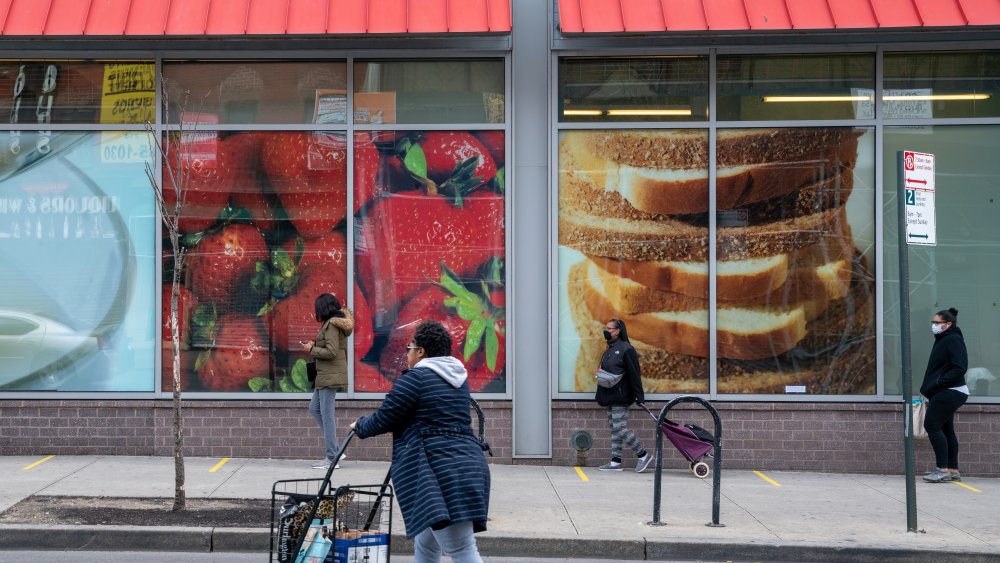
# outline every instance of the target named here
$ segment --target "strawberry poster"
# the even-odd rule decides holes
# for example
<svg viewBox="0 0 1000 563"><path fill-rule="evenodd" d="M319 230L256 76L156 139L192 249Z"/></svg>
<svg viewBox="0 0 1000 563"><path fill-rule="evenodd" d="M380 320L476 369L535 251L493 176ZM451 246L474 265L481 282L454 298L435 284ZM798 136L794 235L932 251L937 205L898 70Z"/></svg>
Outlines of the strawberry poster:
<svg viewBox="0 0 1000 563"><path fill-rule="evenodd" d="M164 172L164 185L171 186L171 174L186 186L184 211L179 222L185 252L178 312L182 389L189 391L232 392L310 392L305 370L306 355L301 343L314 339L320 326L315 317L315 298L329 292L347 304L347 144L344 134L317 132L201 132L172 139ZM162 287L163 351L162 388L170 389L173 365L169 282ZM169 239L164 239L163 280L171 280L174 267ZM165 198L170 205L176 196L168 188Z"/></svg>
<svg viewBox="0 0 1000 563"><path fill-rule="evenodd" d="M356 280L354 299L358 322L355 335L355 391L386 392L405 367L405 347L422 320L438 320L446 326L454 341L453 355L463 361L469 371L470 389L474 392L502 392L506 391L505 222L505 140L503 131L379 131L354 134L354 216Z"/></svg>

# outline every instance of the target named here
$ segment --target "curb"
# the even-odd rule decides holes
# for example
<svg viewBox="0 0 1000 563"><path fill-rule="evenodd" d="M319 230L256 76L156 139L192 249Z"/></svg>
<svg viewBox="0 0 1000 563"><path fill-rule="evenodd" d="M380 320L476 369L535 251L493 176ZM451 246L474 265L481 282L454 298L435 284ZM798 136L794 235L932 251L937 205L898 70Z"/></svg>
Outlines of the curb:
<svg viewBox="0 0 1000 563"><path fill-rule="evenodd" d="M535 558L561 558L637 560L728 560L841 562L858 563L903 563L920 562L989 563L998 561L1000 552L868 547L847 547L824 545L649 541L645 539L583 539L527 537L478 536L477 542L481 555ZM62 550L264 553L270 548L270 530L266 528L225 528L67 525L41 526L16 524L0 526L0 550ZM402 535L392 535L393 554L412 554L412 541Z"/></svg>

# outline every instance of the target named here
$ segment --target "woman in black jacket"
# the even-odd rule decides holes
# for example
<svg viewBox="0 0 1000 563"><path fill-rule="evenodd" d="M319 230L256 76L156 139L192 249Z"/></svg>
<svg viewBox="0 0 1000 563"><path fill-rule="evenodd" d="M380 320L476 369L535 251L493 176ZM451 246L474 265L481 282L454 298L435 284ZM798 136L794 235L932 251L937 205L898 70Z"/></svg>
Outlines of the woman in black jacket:
<svg viewBox="0 0 1000 563"><path fill-rule="evenodd" d="M622 444L627 444L636 454L638 458L635 472L642 472L648 467L652 459L652 455L646 452L639 440L628 427L628 410L633 402L640 405L644 405L644 395L637 353L629 341L625 323L617 318L607 322L603 334L608 344L608 349L603 354L599 369L614 375L623 375L613 387L598 386L595 398L598 404L608 408L608 419L611 432L611 461L599 467L600 471L622 471Z"/></svg>
<svg viewBox="0 0 1000 563"><path fill-rule="evenodd" d="M954 428L954 414L967 400L970 392L964 377L968 367L967 351L962 332L956 324L958 312L954 307L934 314L931 327L935 337L920 393L929 400L924 425L936 457L936 468L923 477L926 482L935 483L961 480L958 465L959 444Z"/></svg>

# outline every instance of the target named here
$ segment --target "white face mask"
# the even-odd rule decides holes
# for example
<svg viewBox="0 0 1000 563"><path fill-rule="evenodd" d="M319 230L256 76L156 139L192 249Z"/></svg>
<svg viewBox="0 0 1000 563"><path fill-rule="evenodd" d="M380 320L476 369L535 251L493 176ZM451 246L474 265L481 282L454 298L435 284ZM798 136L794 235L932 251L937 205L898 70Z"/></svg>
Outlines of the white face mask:
<svg viewBox="0 0 1000 563"><path fill-rule="evenodd" d="M942 324L932 323L931 327L932 333L936 335L941 333L945 330L944 329Z"/></svg>

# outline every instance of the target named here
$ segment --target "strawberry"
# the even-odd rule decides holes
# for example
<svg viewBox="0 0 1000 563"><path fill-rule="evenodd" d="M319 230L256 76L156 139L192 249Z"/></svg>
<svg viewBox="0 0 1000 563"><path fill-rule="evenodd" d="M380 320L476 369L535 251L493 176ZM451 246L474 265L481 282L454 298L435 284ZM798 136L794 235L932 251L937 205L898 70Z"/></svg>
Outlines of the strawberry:
<svg viewBox="0 0 1000 563"><path fill-rule="evenodd" d="M494 256L504 256L504 200L502 195L480 190L466 197L461 208L445 198L415 190L391 194L378 201L373 207L369 216L362 224L358 245L358 264L361 280L368 292L368 304L377 316L393 311L396 306L415 294L429 282L440 277L440 263L445 262L462 278L471 277L479 266Z"/></svg>
<svg viewBox="0 0 1000 563"><path fill-rule="evenodd" d="M484 146L488 149L489 153L493 158L498 168L503 167L505 163L505 132L496 130L490 130L486 131L479 131L474 133L475 137L481 141Z"/></svg>
<svg viewBox="0 0 1000 563"><path fill-rule="evenodd" d="M358 212L364 206L378 197L381 190L376 181L379 170L379 154L369 134L363 133L355 133L354 156L354 213Z"/></svg>
<svg viewBox="0 0 1000 563"><path fill-rule="evenodd" d="M237 314L223 315L218 321L211 349L199 355L196 365L196 373L205 389L216 392L249 390L248 383L251 378L268 376L270 369L270 357L267 338L262 321L252 316Z"/></svg>
<svg viewBox="0 0 1000 563"><path fill-rule="evenodd" d="M263 232L269 232L275 228L278 218L277 210L279 206L275 197L264 190L257 178L257 167L259 140L257 135L250 133L241 133L227 137L224 141L234 175L233 186L230 196L230 203L233 208L246 210L253 223Z"/></svg>
<svg viewBox="0 0 1000 563"><path fill-rule="evenodd" d="M163 198L168 210L172 210L177 200L176 187L184 191L184 205L178 225L179 230L184 233L193 233L203 231L215 223L222 209L226 206L233 181L233 174L224 145L218 138L208 140L200 138L189 141L173 140L167 147L166 161L162 173ZM206 134L196 133L202 137Z"/></svg>
<svg viewBox="0 0 1000 563"><path fill-rule="evenodd" d="M294 257L296 252L301 252L300 267L316 264L339 268L345 271L344 277L346 278L347 260L347 242L344 234L339 231L332 231L316 239L306 240L299 238L287 241L282 247L290 257ZM346 295L346 284L343 289L337 292L337 296ZM297 250L299 243L303 245L301 251Z"/></svg>
<svg viewBox="0 0 1000 563"><path fill-rule="evenodd" d="M180 351L180 389L185 390L191 390L189 372L193 366L191 361L194 357L190 350L190 326L192 314L197 306L197 297L184 286L179 286L177 317ZM161 390L166 391L172 391L173 381L173 360L174 362L171 319L171 302L172 284L162 284L162 351Z"/></svg>
<svg viewBox="0 0 1000 563"><path fill-rule="evenodd" d="M405 350L420 322L427 320L439 320L451 336L453 341L452 354L462 360L468 370L470 391L478 392L505 373L505 308L493 306L490 300L499 298L495 295L489 300L482 294L471 291L458 281L454 273L442 263L440 283L426 288L411 299L401 310L380 357L380 370L384 377L394 380L406 366Z"/></svg>
<svg viewBox="0 0 1000 563"><path fill-rule="evenodd" d="M259 231L251 225L232 223L217 231L206 233L188 254L189 285L203 303L212 304L221 311L228 311L237 306L242 310L256 310L265 297L267 293L248 291L248 284L257 269L257 261L267 261L267 250L265 242Z"/></svg>
<svg viewBox="0 0 1000 563"><path fill-rule="evenodd" d="M301 235L306 238L316 238L330 231L346 217L346 141L342 135L328 133L280 132L264 136L261 147L261 160L262 166L289 219Z"/></svg>
<svg viewBox="0 0 1000 563"><path fill-rule="evenodd" d="M388 379L382 376L378 369L373 365L363 362L355 362L354 386L356 391L361 392L384 393L390 391L393 385L393 379Z"/></svg>
<svg viewBox="0 0 1000 563"><path fill-rule="evenodd" d="M496 164L487 147L469 132L441 132L435 131L425 133L419 144L426 160L426 177L439 184L469 171L468 176L472 184L479 185L489 181L495 176L497 169Z"/></svg>

